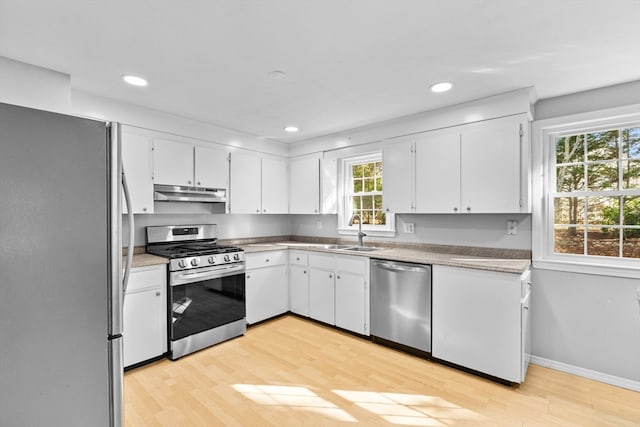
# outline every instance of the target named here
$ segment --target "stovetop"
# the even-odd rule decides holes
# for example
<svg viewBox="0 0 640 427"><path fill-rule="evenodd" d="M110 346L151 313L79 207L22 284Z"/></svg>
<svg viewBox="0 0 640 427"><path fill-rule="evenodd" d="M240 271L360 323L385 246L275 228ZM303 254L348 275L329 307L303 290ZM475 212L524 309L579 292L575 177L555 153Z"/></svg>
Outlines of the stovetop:
<svg viewBox="0 0 640 427"><path fill-rule="evenodd" d="M239 247L219 245L215 242L193 242L191 243L169 244L163 244L147 245L147 252L152 254L161 256L172 259L178 258L199 256L221 254L243 251Z"/></svg>

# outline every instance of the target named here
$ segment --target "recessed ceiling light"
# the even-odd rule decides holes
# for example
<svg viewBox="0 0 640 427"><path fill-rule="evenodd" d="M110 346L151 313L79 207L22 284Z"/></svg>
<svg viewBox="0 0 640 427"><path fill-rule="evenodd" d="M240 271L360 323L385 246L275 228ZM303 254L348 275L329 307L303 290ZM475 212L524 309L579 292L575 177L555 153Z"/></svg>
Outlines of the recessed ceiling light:
<svg viewBox="0 0 640 427"><path fill-rule="evenodd" d="M268 77L275 80L283 79L287 77L287 76L286 72L279 70L274 70L268 73Z"/></svg>
<svg viewBox="0 0 640 427"><path fill-rule="evenodd" d="M148 85L148 81L144 78L136 75L128 74L123 74L122 77L123 81L131 85L140 87L144 87Z"/></svg>
<svg viewBox="0 0 640 427"><path fill-rule="evenodd" d="M448 91L453 87L453 83L449 82L441 82L435 84L430 87L431 91L436 93L440 93Z"/></svg>
<svg viewBox="0 0 640 427"><path fill-rule="evenodd" d="M292 133L298 132L298 127L294 126L287 126L283 129L287 132Z"/></svg>

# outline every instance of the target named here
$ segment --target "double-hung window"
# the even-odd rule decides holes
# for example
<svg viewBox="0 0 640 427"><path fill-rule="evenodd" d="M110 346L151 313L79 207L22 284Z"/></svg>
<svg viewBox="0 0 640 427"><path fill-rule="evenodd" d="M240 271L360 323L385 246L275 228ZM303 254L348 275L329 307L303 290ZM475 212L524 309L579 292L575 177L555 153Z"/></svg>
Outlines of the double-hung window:
<svg viewBox="0 0 640 427"><path fill-rule="evenodd" d="M543 166L544 186L539 213L541 217L540 225L542 237L538 245L534 244L534 259L597 266L640 268L640 118L636 117L631 120L627 117L595 120L577 124L551 126L541 131L543 148L545 152Z"/></svg>
<svg viewBox="0 0 640 427"><path fill-rule="evenodd" d="M342 166L341 171L342 190L341 205L339 207L339 228L342 233L351 233L358 228L358 221L362 220L362 228L370 235L387 235L394 232L393 227L393 215L387 214L383 208L383 179L382 175L383 167L381 152L346 158L341 159Z"/></svg>

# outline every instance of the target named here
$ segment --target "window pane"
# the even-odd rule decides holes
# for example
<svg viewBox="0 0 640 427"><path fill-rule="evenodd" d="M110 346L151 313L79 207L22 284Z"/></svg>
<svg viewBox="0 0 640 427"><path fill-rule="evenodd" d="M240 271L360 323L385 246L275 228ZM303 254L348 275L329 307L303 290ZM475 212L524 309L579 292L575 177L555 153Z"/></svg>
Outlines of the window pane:
<svg viewBox="0 0 640 427"><path fill-rule="evenodd" d="M595 132L587 134L587 160L591 161L600 160L607 160L618 159L618 130L607 130L609 131Z"/></svg>
<svg viewBox="0 0 640 427"><path fill-rule="evenodd" d="M584 164L578 165L557 166L556 170L556 183L557 191L559 192L582 191L584 188Z"/></svg>
<svg viewBox="0 0 640 427"><path fill-rule="evenodd" d="M554 253L575 254L584 254L584 227L554 226Z"/></svg>
<svg viewBox="0 0 640 427"><path fill-rule="evenodd" d="M375 223L381 225L387 224L386 223L386 217L385 212L381 211L376 211L375 214Z"/></svg>
<svg viewBox="0 0 640 427"><path fill-rule="evenodd" d="M375 165L375 176L381 178L382 176L382 162L376 162Z"/></svg>
<svg viewBox="0 0 640 427"><path fill-rule="evenodd" d="M362 177L363 175L363 166L359 164L357 165L353 165L352 170L352 176L355 178Z"/></svg>
<svg viewBox="0 0 640 427"><path fill-rule="evenodd" d="M383 191L382 181L382 177L378 177L377 179L376 177L376 186L375 191Z"/></svg>
<svg viewBox="0 0 640 427"><path fill-rule="evenodd" d="M624 198L623 205L624 225L640 226L640 196L628 196Z"/></svg>
<svg viewBox="0 0 640 427"><path fill-rule="evenodd" d="M363 181L360 179L355 179L353 183L353 191L354 193L358 193L363 191Z"/></svg>
<svg viewBox="0 0 640 427"><path fill-rule="evenodd" d="M375 182L374 178L366 178L364 181L364 191L367 192L371 192L375 190Z"/></svg>
<svg viewBox="0 0 640 427"><path fill-rule="evenodd" d="M640 258L640 228L633 228L631 229L625 229L623 233L623 257L634 258Z"/></svg>
<svg viewBox="0 0 640 427"><path fill-rule="evenodd" d="M584 161L584 135L575 135L566 137L556 138L555 142L556 148L556 164L579 162Z"/></svg>
<svg viewBox="0 0 640 427"><path fill-rule="evenodd" d="M373 219L372 211L368 210L363 210L362 213L362 224L372 224L372 217Z"/></svg>
<svg viewBox="0 0 640 427"><path fill-rule="evenodd" d="M373 196L364 196L362 197L363 209L373 209Z"/></svg>
<svg viewBox="0 0 640 427"><path fill-rule="evenodd" d="M622 163L623 183L622 181L623 189L640 189L640 160L624 160Z"/></svg>
<svg viewBox="0 0 640 427"><path fill-rule="evenodd" d="M618 257L619 255L619 236L620 230L616 227L611 228L599 227L589 227L587 230L587 255L607 256Z"/></svg>
<svg viewBox="0 0 640 427"><path fill-rule="evenodd" d="M583 224L585 202L584 198L571 197L573 198L556 198L554 201L554 207L555 215L554 224Z"/></svg>
<svg viewBox="0 0 640 427"><path fill-rule="evenodd" d="M361 209L361 197L359 196L354 196L352 197L353 209L354 211L357 210Z"/></svg>
<svg viewBox="0 0 640 427"><path fill-rule="evenodd" d="M378 210L381 210L382 208L382 196L380 195L375 195L377 196L373 196L374 200L374 208Z"/></svg>
<svg viewBox="0 0 640 427"><path fill-rule="evenodd" d="M622 129L622 134L623 156L626 158L640 158L640 127L634 128Z"/></svg>
<svg viewBox="0 0 640 427"><path fill-rule="evenodd" d="M588 182L588 190L594 191L607 190L618 190L618 161L599 164L591 164L587 166Z"/></svg>
<svg viewBox="0 0 640 427"><path fill-rule="evenodd" d="M587 197L587 203L588 207L587 218L588 224L609 225L620 225L619 197Z"/></svg>

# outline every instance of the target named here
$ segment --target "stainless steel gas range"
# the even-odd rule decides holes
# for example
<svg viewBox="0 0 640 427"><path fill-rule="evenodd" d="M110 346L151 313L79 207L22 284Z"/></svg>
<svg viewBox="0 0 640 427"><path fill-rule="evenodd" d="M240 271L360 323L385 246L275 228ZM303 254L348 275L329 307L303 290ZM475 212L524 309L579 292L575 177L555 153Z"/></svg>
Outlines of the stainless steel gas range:
<svg viewBox="0 0 640 427"><path fill-rule="evenodd" d="M217 245L216 224L169 226L150 226L146 228L147 238L146 252L171 259L168 265L168 312L169 358L173 360L212 345L244 334L246 330L245 309L245 255L241 248Z"/></svg>

